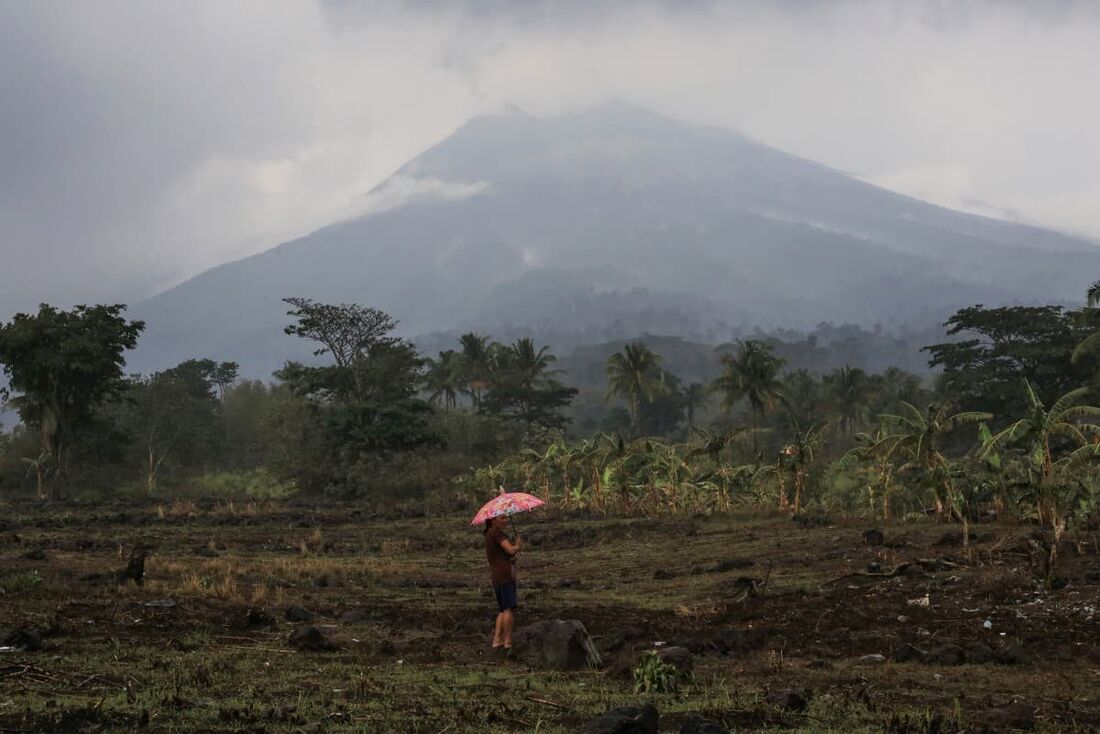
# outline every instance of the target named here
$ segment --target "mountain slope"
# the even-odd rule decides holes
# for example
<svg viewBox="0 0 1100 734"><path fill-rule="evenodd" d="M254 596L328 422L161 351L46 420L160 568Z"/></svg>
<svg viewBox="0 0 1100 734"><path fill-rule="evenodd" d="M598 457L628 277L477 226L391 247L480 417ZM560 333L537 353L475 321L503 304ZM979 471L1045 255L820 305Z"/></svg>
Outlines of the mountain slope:
<svg viewBox="0 0 1100 734"><path fill-rule="evenodd" d="M770 148L728 131L685 124L628 106L610 105L579 114L543 119L516 114L476 118L406 165L371 194L390 208L321 230L258 255L213 269L136 307L149 326L134 364L139 369L162 367L194 355L238 360L250 374L265 374L289 357L302 358L308 350L281 333L285 318L280 298L293 295L377 305L397 316L406 335L471 328L489 332L527 327L560 341L621 337L648 330L716 341L727 339L735 326L807 326L825 320L865 323L929 323L966 304L1075 299L1100 271L1100 247L1053 232L951 211L866 184L832 169Z"/></svg>

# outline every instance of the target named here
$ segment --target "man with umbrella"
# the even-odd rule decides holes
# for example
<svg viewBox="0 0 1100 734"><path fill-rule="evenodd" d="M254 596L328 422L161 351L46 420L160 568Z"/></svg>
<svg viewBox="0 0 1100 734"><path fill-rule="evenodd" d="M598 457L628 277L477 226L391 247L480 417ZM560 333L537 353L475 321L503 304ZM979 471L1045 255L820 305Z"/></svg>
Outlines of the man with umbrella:
<svg viewBox="0 0 1100 734"><path fill-rule="evenodd" d="M504 530L511 515L529 510L542 504L541 500L525 493L505 493L502 488L500 494L484 506L477 514L471 524L484 524L485 546L491 581L499 611L496 621L492 648L511 649L515 610L518 604L518 598L515 568L515 558L523 545L517 531L514 540L510 540Z"/></svg>

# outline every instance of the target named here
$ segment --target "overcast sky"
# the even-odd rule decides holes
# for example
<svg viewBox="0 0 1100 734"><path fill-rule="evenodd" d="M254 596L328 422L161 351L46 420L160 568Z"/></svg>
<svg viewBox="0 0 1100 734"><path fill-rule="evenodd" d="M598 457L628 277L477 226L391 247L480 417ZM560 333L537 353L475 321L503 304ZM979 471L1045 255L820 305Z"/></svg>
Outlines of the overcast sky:
<svg viewBox="0 0 1100 734"><path fill-rule="evenodd" d="M513 105L541 116L617 98L691 121L732 127L770 144L936 203L1037 223L1100 239L1100 2L901 0L771 2L587 2L308 0L297 2L0 2L0 317L46 302L134 301L219 263L238 258L357 212L368 188L471 116Z"/></svg>

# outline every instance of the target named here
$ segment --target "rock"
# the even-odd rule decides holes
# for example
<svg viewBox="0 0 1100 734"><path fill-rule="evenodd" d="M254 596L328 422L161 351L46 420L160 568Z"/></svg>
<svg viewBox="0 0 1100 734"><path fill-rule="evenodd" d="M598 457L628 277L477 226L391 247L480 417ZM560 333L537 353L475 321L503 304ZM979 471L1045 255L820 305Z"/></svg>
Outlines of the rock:
<svg viewBox="0 0 1100 734"><path fill-rule="evenodd" d="M670 579L675 578L675 573L667 569L660 568L654 571L653 575L653 579L658 580L666 580Z"/></svg>
<svg viewBox="0 0 1100 734"><path fill-rule="evenodd" d="M39 548L30 550L23 554L22 558L29 560L43 561L48 559L44 550Z"/></svg>
<svg viewBox="0 0 1100 734"><path fill-rule="evenodd" d="M963 665L967 660L966 652L962 647L952 644L946 644L935 649L929 652L925 659L929 663L945 665Z"/></svg>
<svg viewBox="0 0 1100 734"><path fill-rule="evenodd" d="M967 664L984 664L990 662L994 656L993 650L988 646L982 643L971 643L965 646L965 656Z"/></svg>
<svg viewBox="0 0 1100 734"><path fill-rule="evenodd" d="M363 609L351 609L342 613L339 617L339 621L343 624L350 625L371 624L378 621L374 614Z"/></svg>
<svg viewBox="0 0 1100 734"><path fill-rule="evenodd" d="M336 644L331 640L318 627L306 625L297 627L291 634L287 641L289 645L303 651L313 651L318 652L337 650Z"/></svg>
<svg viewBox="0 0 1100 734"><path fill-rule="evenodd" d="M769 704L783 710L800 712L807 708L808 703L804 695L792 689L778 689L768 693L766 699Z"/></svg>
<svg viewBox="0 0 1100 734"><path fill-rule="evenodd" d="M908 643L903 643L894 650L892 658L895 663L920 662L924 661L926 654L924 651Z"/></svg>
<svg viewBox="0 0 1100 734"><path fill-rule="evenodd" d="M714 567L714 571L718 573L749 568L754 565L754 561L750 559L740 558L729 558L717 562Z"/></svg>
<svg viewBox="0 0 1100 734"><path fill-rule="evenodd" d="M681 646L670 646L656 649L654 651L663 662L676 668L680 675L686 678L691 676L693 669L693 657L692 652L685 647Z"/></svg>
<svg viewBox="0 0 1100 734"><path fill-rule="evenodd" d="M243 625L246 629L271 628L278 626L276 620L269 614L261 610L249 609L246 613Z"/></svg>
<svg viewBox="0 0 1100 734"><path fill-rule="evenodd" d="M580 670L601 666L600 657L583 623L577 620L545 620L517 630L514 636L513 651L516 658L531 666L561 670Z"/></svg>
<svg viewBox="0 0 1100 734"><path fill-rule="evenodd" d="M316 615L304 608L299 606L290 606L285 613L285 618L290 621L295 622L309 622L314 620Z"/></svg>
<svg viewBox="0 0 1100 734"><path fill-rule="evenodd" d="M872 547L885 545L885 537L881 530L872 528L864 531L862 534L862 539L864 544Z"/></svg>
<svg viewBox="0 0 1100 734"><path fill-rule="evenodd" d="M329 585L329 580L327 575L322 575L313 580L312 585L315 588L327 588Z"/></svg>
<svg viewBox="0 0 1100 734"><path fill-rule="evenodd" d="M881 664L886 662L886 657L880 654L868 654L858 658L857 662L861 664Z"/></svg>
<svg viewBox="0 0 1100 734"><path fill-rule="evenodd" d="M655 707L649 704L642 706L629 706L612 709L605 714L582 725L578 730L578 734L658 734L659 714Z"/></svg>
<svg viewBox="0 0 1100 734"><path fill-rule="evenodd" d="M1020 645L1016 643L1011 643L994 652L994 660L998 663L1004 665L1029 665L1032 661L1031 655Z"/></svg>
<svg viewBox="0 0 1100 734"><path fill-rule="evenodd" d="M40 632L32 628L21 628L9 632L0 637L0 647L8 647L28 651L35 651L40 650L42 645Z"/></svg>
<svg viewBox="0 0 1100 734"><path fill-rule="evenodd" d="M173 609L178 605L173 599L160 599L140 603L140 606L152 609Z"/></svg>
<svg viewBox="0 0 1100 734"><path fill-rule="evenodd" d="M881 573L882 569L881 563L877 561L873 561L868 563L865 569L868 573Z"/></svg>
<svg viewBox="0 0 1100 734"><path fill-rule="evenodd" d="M1034 729L1036 722L1036 707L1022 702L1014 702L1007 705L988 710L976 717L986 728L998 731L1005 730L1029 730Z"/></svg>
<svg viewBox="0 0 1100 734"><path fill-rule="evenodd" d="M728 730L723 726L716 722L704 719L696 715L692 715L682 723L680 730L680 734L728 734Z"/></svg>
<svg viewBox="0 0 1100 734"><path fill-rule="evenodd" d="M582 585L580 581L576 579L563 579L558 581L557 588L562 589L578 589L582 587Z"/></svg>
<svg viewBox="0 0 1100 734"><path fill-rule="evenodd" d="M815 659L806 664L807 669L814 669L818 670L823 669L832 669L833 665L829 661L822 659Z"/></svg>

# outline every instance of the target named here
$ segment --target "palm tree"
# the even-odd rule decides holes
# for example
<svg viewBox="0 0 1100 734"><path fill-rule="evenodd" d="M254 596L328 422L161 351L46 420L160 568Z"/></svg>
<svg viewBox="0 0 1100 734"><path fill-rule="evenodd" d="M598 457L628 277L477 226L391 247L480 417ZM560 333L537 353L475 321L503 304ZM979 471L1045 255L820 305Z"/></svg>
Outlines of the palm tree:
<svg viewBox="0 0 1100 734"><path fill-rule="evenodd" d="M1028 406L1028 414L988 440L981 453L982 458L998 447L1026 441L1029 449L1028 455L1041 480L1049 480L1055 472L1054 443L1057 439L1062 439L1075 449L1089 448L1100 439L1100 426L1089 423L1079 423L1080 418L1100 418L1100 407L1079 404L1092 391L1086 387L1070 391L1059 398L1048 411L1036 394L1029 381L1025 379L1024 384Z"/></svg>
<svg viewBox="0 0 1100 734"><path fill-rule="evenodd" d="M1085 355L1097 351L1100 347L1100 330L1097 330L1082 341L1075 350L1072 356L1072 362L1076 363ZM1088 289L1086 293L1086 304L1084 316L1087 318L1091 313L1100 303L1100 280L1093 283Z"/></svg>
<svg viewBox="0 0 1100 734"><path fill-rule="evenodd" d="M947 406L930 404L924 412L904 400L901 404L902 412L896 415L885 414L881 417L894 431L880 439L867 449L867 453L892 460L906 459L900 470L916 470L922 474L933 494L936 511L941 517L945 515L946 509L945 499L952 494L951 462L941 451L940 444L944 437L960 427L991 420L992 414L977 412L962 412L951 414Z"/></svg>
<svg viewBox="0 0 1100 734"><path fill-rule="evenodd" d="M710 394L706 387L702 383L694 382L687 386L683 394L684 401L684 405L689 432L694 429L694 422L696 411L706 405L709 400Z"/></svg>
<svg viewBox="0 0 1100 734"><path fill-rule="evenodd" d="M607 399L616 396L626 399L630 410L633 434L637 435L640 430L640 414L642 401L649 401L664 388L660 366L660 357L641 342L634 342L626 345L623 351L612 355L607 362L606 370L608 378Z"/></svg>
<svg viewBox="0 0 1100 734"><path fill-rule="evenodd" d="M470 332L461 336L459 340L461 348L462 370L465 391L471 396L475 409L480 405L482 394L488 386L491 365L492 347L489 342L489 337L478 333Z"/></svg>
<svg viewBox="0 0 1100 734"><path fill-rule="evenodd" d="M737 355L723 354L722 359L723 373L712 382L712 389L723 394L722 409L728 413L741 399L747 399L758 426L766 413L772 409L782 386L777 376L785 361L774 355L772 345L756 340L739 341ZM754 435L754 454L756 448Z"/></svg>
<svg viewBox="0 0 1100 734"><path fill-rule="evenodd" d="M800 510L805 488L818 451L823 444L823 433L829 422L822 421L805 428L801 426L790 403L784 396L778 396L785 407L790 424L793 441L781 450L776 469L789 469L793 477L794 493L792 510L796 515ZM788 500L781 478L780 483L780 510L787 509Z"/></svg>
<svg viewBox="0 0 1100 734"><path fill-rule="evenodd" d="M839 424L842 434L850 436L853 432L855 423L865 415L867 400L871 384L867 374L862 369L845 366L825 376L824 382L828 389L829 396L839 417Z"/></svg>
<svg viewBox="0 0 1100 734"><path fill-rule="evenodd" d="M441 403L446 410L453 409L457 403L457 396L462 383L460 355L451 349L439 353L438 361L429 359L428 369L424 379L424 387L428 394L428 399L430 403L437 405Z"/></svg>
<svg viewBox="0 0 1100 734"><path fill-rule="evenodd" d="M1084 465L1100 456L1100 425L1078 422L1087 418L1100 418L1100 407L1079 404L1092 391L1087 387L1070 391L1057 400L1048 411L1036 395L1030 383L1025 379L1024 384L1028 405L1028 414L999 433L987 439L980 456L985 457L999 447L1023 443L1028 481L1036 495L1035 499L1040 521L1050 526L1053 535L1046 567L1048 584L1052 579L1057 559L1058 546L1067 528L1071 513L1080 506L1082 498L1094 488L1085 488L1081 470ZM1090 304L1094 298L1093 289L1100 298L1099 283L1090 290ZM1056 459L1055 452L1063 454Z"/></svg>

